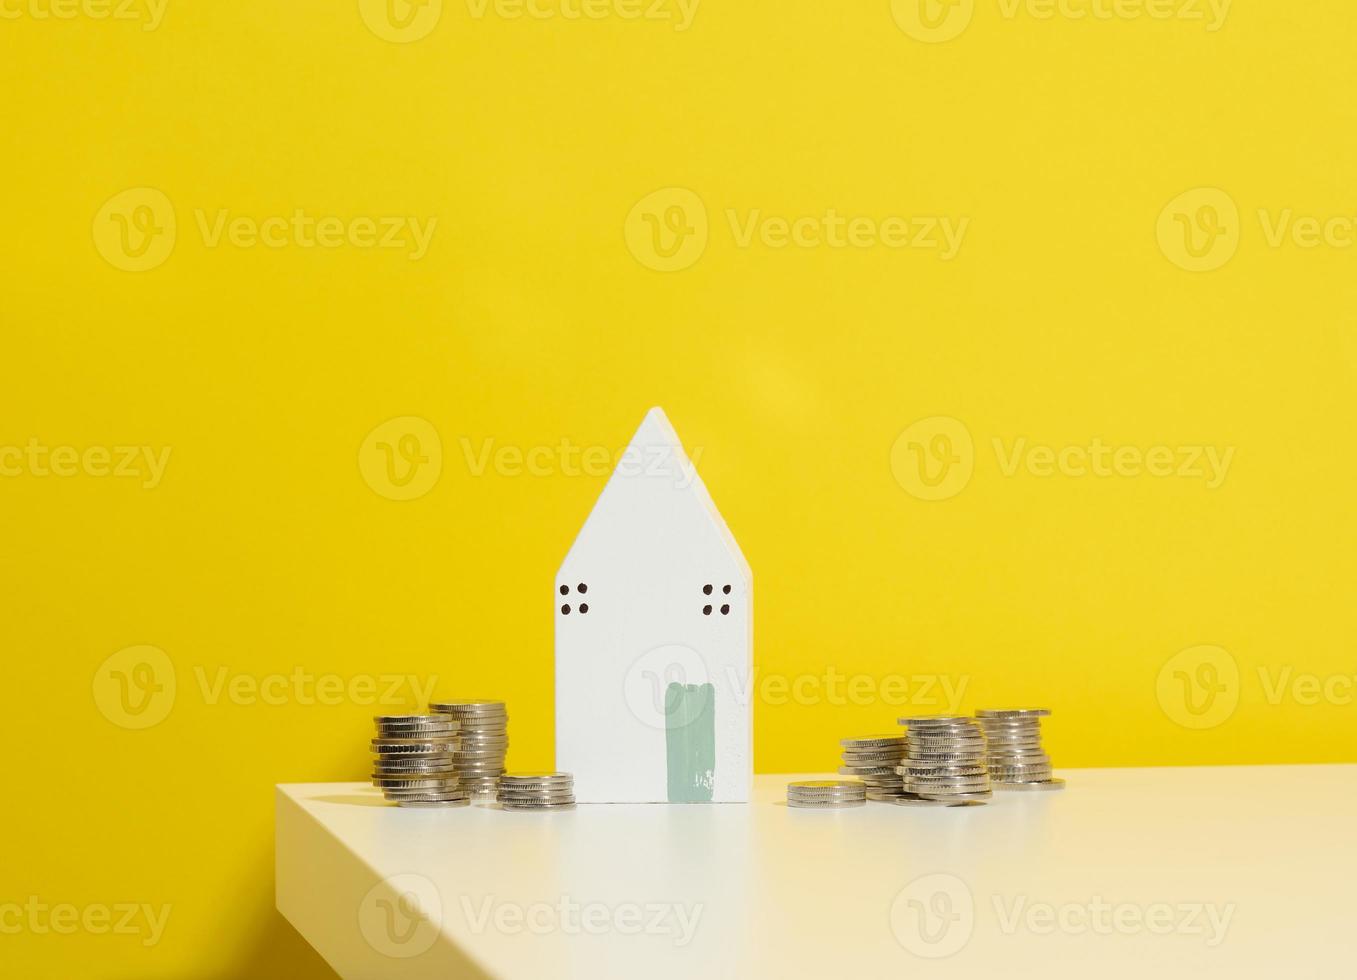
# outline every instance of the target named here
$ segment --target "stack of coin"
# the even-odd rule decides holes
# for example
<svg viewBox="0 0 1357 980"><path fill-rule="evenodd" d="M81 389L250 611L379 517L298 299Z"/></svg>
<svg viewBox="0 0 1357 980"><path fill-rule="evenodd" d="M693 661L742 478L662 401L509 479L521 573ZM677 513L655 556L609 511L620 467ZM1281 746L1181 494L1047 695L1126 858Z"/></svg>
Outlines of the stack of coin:
<svg viewBox="0 0 1357 980"><path fill-rule="evenodd" d="M987 801L992 795L986 760L986 738L982 726L973 717L925 716L899 719L899 723L907 727L907 750L905 760L898 770L906 800L921 805L964 805Z"/></svg>
<svg viewBox="0 0 1357 980"><path fill-rule="evenodd" d="M374 718L378 736L371 741L371 748L376 757L372 777L374 785L381 788L386 798L402 807L423 808L461 806L469 802L459 783L456 766L456 752L458 748L458 723L445 714L379 716Z"/></svg>
<svg viewBox="0 0 1357 980"><path fill-rule="evenodd" d="M884 735L847 738L841 740L843 765L838 770L839 774L857 777L865 784L865 795L868 800L889 802L902 795L901 781L897 773L906 749L906 739L901 735Z"/></svg>
<svg viewBox="0 0 1357 980"><path fill-rule="evenodd" d="M548 772L533 773L506 773L498 779L498 800L504 810L555 810L573 808L575 801L573 790L573 777L570 773Z"/></svg>
<svg viewBox="0 0 1357 980"><path fill-rule="evenodd" d="M460 747L457 757L457 773L466 792L475 798L494 798L498 778L503 774L508 744L506 707L503 701L473 699L434 702L430 704L430 711L451 716L460 726Z"/></svg>
<svg viewBox="0 0 1357 980"><path fill-rule="evenodd" d="M843 808L863 805L866 800L866 783L854 780L813 780L788 783L787 806L795 808Z"/></svg>
<svg viewBox="0 0 1357 980"><path fill-rule="evenodd" d="M1041 718L1051 715L1048 709L979 710L977 717L988 738L987 764L990 777L995 788L1019 790L1057 790L1064 787L1064 780L1053 777L1052 764L1041 743Z"/></svg>

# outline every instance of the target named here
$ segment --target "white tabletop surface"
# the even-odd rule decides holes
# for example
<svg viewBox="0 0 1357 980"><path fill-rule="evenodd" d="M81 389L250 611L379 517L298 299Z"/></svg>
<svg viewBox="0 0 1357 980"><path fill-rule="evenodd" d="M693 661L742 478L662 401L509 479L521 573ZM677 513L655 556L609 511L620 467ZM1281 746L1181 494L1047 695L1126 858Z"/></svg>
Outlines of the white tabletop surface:
<svg viewBox="0 0 1357 980"><path fill-rule="evenodd" d="M488 804L449 810L397 810L362 783L278 786L277 906L343 977L643 978L776 977L1094 977L1342 978L1357 975L1357 766L1068 770L1063 793L998 793L991 805L961 809L917 809L874 803L848 810L807 811L784 806L786 776L758 776L753 804L588 806L557 813L503 812Z"/></svg>

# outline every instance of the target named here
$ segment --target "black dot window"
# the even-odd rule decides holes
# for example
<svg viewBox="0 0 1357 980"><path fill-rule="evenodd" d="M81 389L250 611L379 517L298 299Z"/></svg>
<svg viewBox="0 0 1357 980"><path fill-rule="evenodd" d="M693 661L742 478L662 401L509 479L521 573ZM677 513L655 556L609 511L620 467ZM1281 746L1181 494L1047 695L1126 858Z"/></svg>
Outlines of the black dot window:
<svg viewBox="0 0 1357 980"><path fill-rule="evenodd" d="M561 584L558 590L561 596L569 596L571 591L570 585L565 584ZM578 604L578 612L582 615L589 613L589 605L585 601ZM576 587L579 594L583 595L588 593L588 584L580 582ZM571 604L567 603L560 606L560 611L562 615L569 615L572 610Z"/></svg>
<svg viewBox="0 0 1357 980"><path fill-rule="evenodd" d="M704 596L711 596L715 590L715 586L709 583L702 586L702 592ZM713 606L710 604L704 604L702 608L702 612L704 616L710 616L713 612ZM721 604L719 611L721 615L730 615L731 606L728 604ZM721 593L725 595L730 595L732 591L732 584L725 584L721 586Z"/></svg>

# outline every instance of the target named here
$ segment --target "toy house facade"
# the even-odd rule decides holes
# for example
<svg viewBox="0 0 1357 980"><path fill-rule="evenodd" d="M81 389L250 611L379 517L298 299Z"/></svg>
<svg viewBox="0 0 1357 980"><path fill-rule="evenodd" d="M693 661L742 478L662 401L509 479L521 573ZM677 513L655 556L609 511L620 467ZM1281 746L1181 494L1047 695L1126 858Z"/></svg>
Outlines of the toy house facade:
<svg viewBox="0 0 1357 980"><path fill-rule="evenodd" d="M581 803L690 802L748 802L752 783L752 573L663 411L655 407L645 416L558 571L552 594L555 624L556 768L573 773L576 799Z"/></svg>

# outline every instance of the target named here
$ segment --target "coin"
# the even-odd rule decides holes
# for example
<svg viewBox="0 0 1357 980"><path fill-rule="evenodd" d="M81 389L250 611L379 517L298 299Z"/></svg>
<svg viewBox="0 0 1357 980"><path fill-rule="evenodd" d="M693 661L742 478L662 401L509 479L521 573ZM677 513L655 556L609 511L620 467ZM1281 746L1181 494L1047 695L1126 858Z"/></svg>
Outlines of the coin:
<svg viewBox="0 0 1357 980"><path fill-rule="evenodd" d="M902 746L905 741L904 736L892 735L880 735L878 736L864 736L841 739L840 744L842 748L864 749L880 747Z"/></svg>
<svg viewBox="0 0 1357 980"><path fill-rule="evenodd" d="M434 739L414 741L402 740L389 740L373 739L370 747L375 754L387 756L411 756L453 754L458 746L457 739Z"/></svg>
<svg viewBox="0 0 1357 980"><path fill-rule="evenodd" d="M992 781L998 789L1011 789L1016 786L1050 781L1052 776L1052 761L1043 749L1041 741L1041 719L1051 715L1051 710L1044 708L1022 709L988 709L977 712L977 716L988 737L987 764Z"/></svg>
<svg viewBox="0 0 1357 980"><path fill-rule="evenodd" d="M1053 791L1065 789L1066 781L1060 778L1025 782L1021 781L1014 782L1008 781L994 781L992 785L996 789L1015 791Z"/></svg>
<svg viewBox="0 0 1357 980"><path fill-rule="evenodd" d="M491 784L502 808L514 810L539 809L561 809L572 808L575 803L573 783L573 774L552 771L548 772L523 772L503 773Z"/></svg>
<svg viewBox="0 0 1357 980"><path fill-rule="evenodd" d="M929 792L920 792L915 794L925 799L949 801L986 801L992 798L992 791L975 791L973 792L941 793Z"/></svg>
<svg viewBox="0 0 1357 980"><path fill-rule="evenodd" d="M373 785L385 789L409 789L442 788L450 784L456 786L456 778L454 774L451 779L440 776L417 776L413 774L409 776L398 776L382 775L373 777Z"/></svg>

